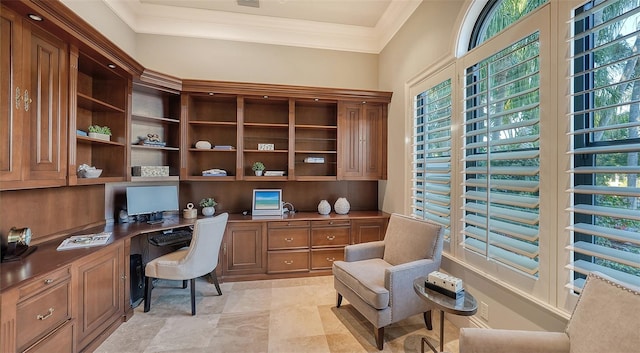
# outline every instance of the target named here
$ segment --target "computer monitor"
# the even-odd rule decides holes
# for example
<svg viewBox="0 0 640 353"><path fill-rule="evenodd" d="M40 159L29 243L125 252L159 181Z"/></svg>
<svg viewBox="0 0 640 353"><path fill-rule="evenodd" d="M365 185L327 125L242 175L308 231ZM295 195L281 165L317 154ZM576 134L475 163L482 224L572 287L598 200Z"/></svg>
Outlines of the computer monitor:
<svg viewBox="0 0 640 353"><path fill-rule="evenodd" d="M148 223L160 223L163 219L163 212L168 211L179 211L178 194L178 187L173 185L169 186L164 185L162 186L132 186L126 188L127 208L127 212L129 216L146 216Z"/></svg>
<svg viewBox="0 0 640 353"><path fill-rule="evenodd" d="M252 216L282 216L282 189L253 189L252 212Z"/></svg>

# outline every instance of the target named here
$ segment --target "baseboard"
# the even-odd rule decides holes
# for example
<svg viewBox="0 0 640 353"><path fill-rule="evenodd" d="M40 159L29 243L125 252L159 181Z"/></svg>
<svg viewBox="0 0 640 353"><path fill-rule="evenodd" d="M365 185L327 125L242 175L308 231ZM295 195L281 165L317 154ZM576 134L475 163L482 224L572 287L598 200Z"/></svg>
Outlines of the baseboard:
<svg viewBox="0 0 640 353"><path fill-rule="evenodd" d="M467 327L482 328L490 328L486 322L475 316L462 316L450 314L446 313L445 315L447 320L459 328Z"/></svg>

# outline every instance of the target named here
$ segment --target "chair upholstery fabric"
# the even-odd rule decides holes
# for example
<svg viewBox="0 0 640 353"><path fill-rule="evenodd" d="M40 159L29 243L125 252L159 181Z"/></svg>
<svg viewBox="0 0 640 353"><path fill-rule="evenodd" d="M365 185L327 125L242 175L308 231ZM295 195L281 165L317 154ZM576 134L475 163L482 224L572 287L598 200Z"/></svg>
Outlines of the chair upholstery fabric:
<svg viewBox="0 0 640 353"><path fill-rule="evenodd" d="M640 287L625 284L601 273L590 273L567 326L565 332L518 331L510 330L467 328L461 329L459 344L459 353L538 353L570 353L635 352L640 348L640 321L637 316L640 305Z"/></svg>
<svg viewBox="0 0 640 353"><path fill-rule="evenodd" d="M219 252L228 217L228 213L224 213L212 218L200 219L195 222L192 239L189 246L159 257L148 262L145 267L146 284L147 286L145 293L145 311L148 311L150 307L150 295L152 287L149 278L157 278L171 280L191 280L211 273L219 293L221 294L214 271L218 263ZM195 314L195 309L192 301L192 313ZM192 294L194 290L193 285L196 282L192 281Z"/></svg>
<svg viewBox="0 0 640 353"><path fill-rule="evenodd" d="M376 345L382 350L382 336L384 327L414 315L427 312L432 309L426 302L416 295L413 289L413 280L420 276L425 276L440 268L444 231L440 225L392 213L386 231L384 240L366 243L356 244L345 247L345 260L333 262L334 287L338 294L338 306L343 297L365 317L371 322L376 330Z"/></svg>

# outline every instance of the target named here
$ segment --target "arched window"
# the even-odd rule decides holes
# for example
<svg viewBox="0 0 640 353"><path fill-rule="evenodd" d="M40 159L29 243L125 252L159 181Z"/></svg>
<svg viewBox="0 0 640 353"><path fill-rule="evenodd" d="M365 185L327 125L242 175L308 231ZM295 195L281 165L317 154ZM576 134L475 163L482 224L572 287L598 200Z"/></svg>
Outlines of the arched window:
<svg viewBox="0 0 640 353"><path fill-rule="evenodd" d="M472 49L486 41L543 4L548 0L489 0L479 15L472 32L469 44L469 49Z"/></svg>

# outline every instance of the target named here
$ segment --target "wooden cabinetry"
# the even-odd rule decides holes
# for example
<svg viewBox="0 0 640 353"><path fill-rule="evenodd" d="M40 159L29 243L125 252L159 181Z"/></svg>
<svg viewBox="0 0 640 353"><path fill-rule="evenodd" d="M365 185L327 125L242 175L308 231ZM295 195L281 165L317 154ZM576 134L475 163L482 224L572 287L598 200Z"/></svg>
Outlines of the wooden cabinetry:
<svg viewBox="0 0 640 353"><path fill-rule="evenodd" d="M1 33L2 39L0 44L2 53L1 69L0 128L0 179L3 189L21 189L33 187L61 186L66 184L67 144L67 122L66 118L68 85L67 74L68 53L66 43L18 14L3 6L1 15L2 27Z"/></svg>
<svg viewBox="0 0 640 353"><path fill-rule="evenodd" d="M320 221L312 221L311 226L311 270L326 269L331 269L334 261L339 260L344 260L344 247L350 244L351 220L331 220L327 221L324 220Z"/></svg>
<svg viewBox="0 0 640 353"><path fill-rule="evenodd" d="M235 180L237 175L242 175L242 167L238 161L240 157L237 153L239 137L238 116L238 111L243 101L235 95L219 94L182 94L182 104L185 108L183 119L185 123L186 137L182 145L184 170L181 174L181 180ZM220 169L226 171L227 176L203 176L203 170ZM213 148L208 149L196 148L196 143L200 141L209 142Z"/></svg>
<svg viewBox="0 0 640 353"><path fill-rule="evenodd" d="M165 177L136 175L131 171L131 181L178 180L180 171L180 142L181 132L180 128L181 106L180 92L181 86L180 80L154 72L145 71L141 78L135 81L133 85L130 140L131 148L130 167L149 166L163 166L169 168L169 175ZM159 138L158 142L151 140L148 135L155 135Z"/></svg>
<svg viewBox="0 0 640 353"><path fill-rule="evenodd" d="M268 273L293 272L305 272L309 270L310 221L272 221L267 223L268 233Z"/></svg>
<svg viewBox="0 0 640 353"><path fill-rule="evenodd" d="M368 219L364 219L352 220L351 227L352 243L362 243L383 240L388 222L388 218L370 218Z"/></svg>
<svg viewBox="0 0 640 353"><path fill-rule="evenodd" d="M74 314L77 320L77 344L78 350L93 350L102 340L95 340L112 326L117 326L124 316L124 287L125 283L124 246L121 242L117 244L113 244L94 253L75 263L73 275L78 289L75 306L76 310Z"/></svg>
<svg viewBox="0 0 640 353"><path fill-rule="evenodd" d="M0 334L0 351L4 352L17 351L37 351L47 342L54 340L61 345L56 348L61 352L73 352L73 334L69 334L69 339L59 339L61 332L72 331L72 292L70 268L66 266L34 279L20 287L2 295L2 310L0 314L2 325L2 330Z"/></svg>
<svg viewBox="0 0 640 353"><path fill-rule="evenodd" d="M337 172L338 139L337 118L337 101L313 99L314 100L296 99L295 104L295 131L294 164L295 180L336 180Z"/></svg>
<svg viewBox="0 0 640 353"><path fill-rule="evenodd" d="M226 228L223 243L223 276L262 274L266 273L266 238L264 235L264 223L260 222L249 222L237 223L229 222Z"/></svg>
<svg viewBox="0 0 640 353"><path fill-rule="evenodd" d="M71 185L80 184L93 184L124 181L129 174L126 169L128 165L129 126L128 111L132 91L131 80L106 58L100 57L95 58L79 51L77 47L72 46L70 55L71 79L70 134L71 154L69 162L69 181ZM87 132L90 125L108 126L113 134L108 141L79 134L77 130ZM103 170L99 178L80 178L77 174L77 167L84 164Z"/></svg>
<svg viewBox="0 0 640 353"><path fill-rule="evenodd" d="M387 179L386 159L387 151L387 109L386 104L366 102L360 103L342 102L339 106L339 113L338 128L341 133L340 142L341 151L339 165L339 179L350 180L360 180Z"/></svg>

